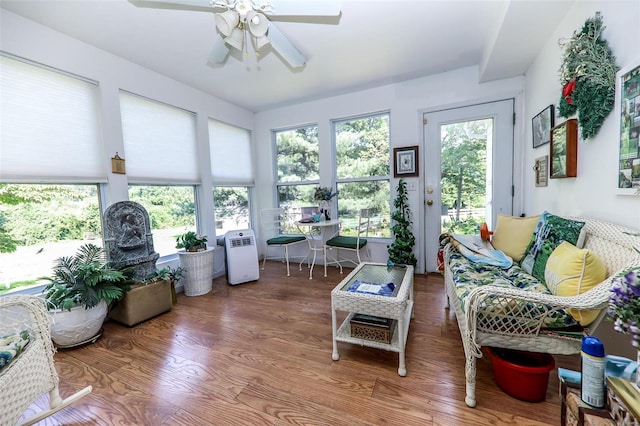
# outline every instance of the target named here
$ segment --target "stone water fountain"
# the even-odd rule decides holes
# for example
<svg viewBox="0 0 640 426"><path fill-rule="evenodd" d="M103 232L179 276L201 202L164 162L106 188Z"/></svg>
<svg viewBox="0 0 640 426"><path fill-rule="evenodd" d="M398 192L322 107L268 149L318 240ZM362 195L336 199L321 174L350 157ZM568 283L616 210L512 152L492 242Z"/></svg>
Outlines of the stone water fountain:
<svg viewBox="0 0 640 426"><path fill-rule="evenodd" d="M153 240L150 225L149 215L144 207L136 202L128 201L123 201L112 204L104 213L105 229L105 250L107 257L114 267L118 269L131 268L133 280L141 281L152 275L156 270L155 264L160 255L154 251Z"/></svg>

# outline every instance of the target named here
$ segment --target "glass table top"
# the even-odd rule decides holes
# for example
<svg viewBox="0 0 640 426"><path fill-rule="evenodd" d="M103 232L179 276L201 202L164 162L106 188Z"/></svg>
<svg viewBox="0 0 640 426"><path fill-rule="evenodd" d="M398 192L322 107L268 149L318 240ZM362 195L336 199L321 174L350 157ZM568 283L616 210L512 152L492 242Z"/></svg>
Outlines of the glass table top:
<svg viewBox="0 0 640 426"><path fill-rule="evenodd" d="M351 278L346 280L341 284L340 291L349 291L348 288L358 280L365 283L380 284L386 284L393 283L395 287L392 294L385 295L393 297L396 296L402 285L407 269L408 268L398 266L390 267L380 264L362 264L355 272Z"/></svg>

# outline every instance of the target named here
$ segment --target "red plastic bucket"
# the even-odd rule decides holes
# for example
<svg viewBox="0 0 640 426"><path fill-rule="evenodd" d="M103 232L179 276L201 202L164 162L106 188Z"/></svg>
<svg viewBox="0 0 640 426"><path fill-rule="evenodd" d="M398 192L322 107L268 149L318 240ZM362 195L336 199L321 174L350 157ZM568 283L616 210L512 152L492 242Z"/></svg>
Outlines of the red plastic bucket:
<svg viewBox="0 0 640 426"><path fill-rule="evenodd" d="M491 356L495 380L499 387L509 395L518 399L530 402L537 402L545 399L550 372L555 368L555 361L552 355L544 353L538 353L512 350L500 348L488 348Z"/></svg>

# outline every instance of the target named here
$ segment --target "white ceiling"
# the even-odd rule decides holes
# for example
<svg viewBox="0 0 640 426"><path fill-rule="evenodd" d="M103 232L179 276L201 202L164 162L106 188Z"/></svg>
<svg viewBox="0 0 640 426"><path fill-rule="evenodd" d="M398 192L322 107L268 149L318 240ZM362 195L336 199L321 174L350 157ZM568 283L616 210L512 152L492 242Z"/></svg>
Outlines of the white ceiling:
<svg viewBox="0 0 640 426"><path fill-rule="evenodd" d="M258 59L249 49L249 57L233 53L224 65L213 67L206 62L212 48L215 29L213 15L208 12L138 7L125 0L0 0L1 7L17 14L242 107L254 111L315 99L477 65L480 81L523 75L549 36L567 12L574 0L342 0L341 17L333 19L305 17L303 22L275 21L280 30L308 60L303 70L293 70L267 47Z"/></svg>

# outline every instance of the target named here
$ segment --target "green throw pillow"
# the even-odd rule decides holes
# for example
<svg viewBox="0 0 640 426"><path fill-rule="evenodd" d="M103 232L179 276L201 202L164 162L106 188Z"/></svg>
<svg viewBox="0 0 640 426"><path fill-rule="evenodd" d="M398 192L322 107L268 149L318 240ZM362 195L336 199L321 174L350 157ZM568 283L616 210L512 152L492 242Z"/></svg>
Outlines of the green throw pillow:
<svg viewBox="0 0 640 426"><path fill-rule="evenodd" d="M553 215L545 211L540 217L537 223L533 234L521 263L521 268L545 284L545 269L549 256L564 240L576 246L581 231L585 224L584 222L576 221Z"/></svg>

